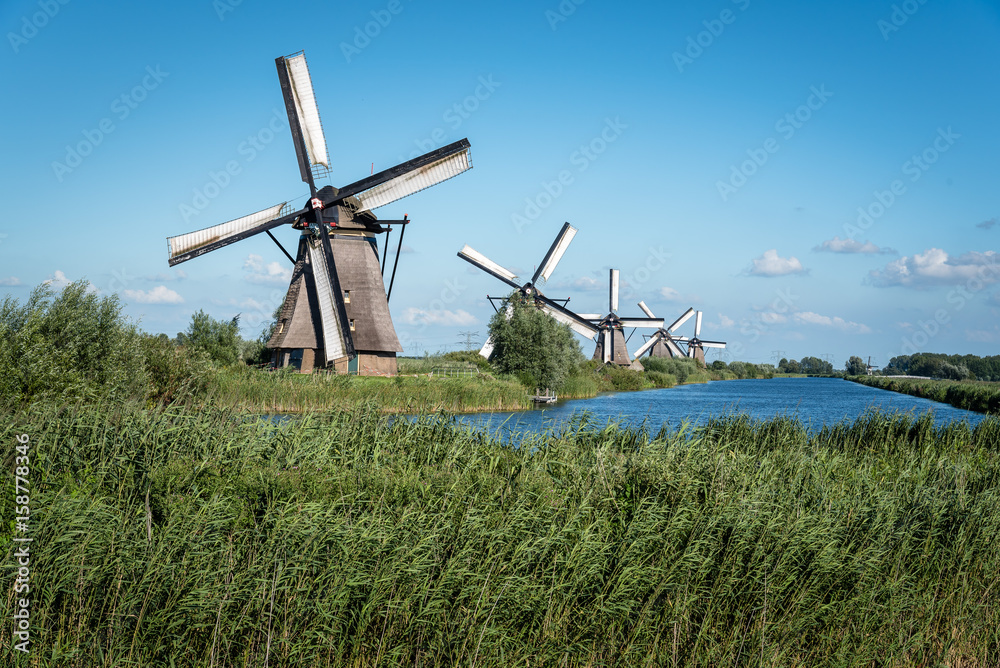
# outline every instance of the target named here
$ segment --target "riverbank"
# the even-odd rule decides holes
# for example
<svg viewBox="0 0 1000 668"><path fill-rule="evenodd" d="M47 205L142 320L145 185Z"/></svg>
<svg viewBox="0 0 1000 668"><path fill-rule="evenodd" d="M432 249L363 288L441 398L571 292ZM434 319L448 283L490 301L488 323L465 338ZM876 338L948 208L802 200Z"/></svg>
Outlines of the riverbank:
<svg viewBox="0 0 1000 668"><path fill-rule="evenodd" d="M945 403L958 408L985 414L1000 415L1000 383L994 382L938 380L906 378L889 376L850 376L848 380L868 386Z"/></svg>
<svg viewBox="0 0 1000 668"><path fill-rule="evenodd" d="M792 419L719 418L701 428L650 435L638 430L574 425L507 444L437 417L390 421L372 406L315 414L277 425L230 409L146 409L140 404L113 402L88 405L45 405L3 410L0 439L28 433L31 446L31 580L45 594L32 599L31 626L46 633L33 652L43 665L223 665L369 666L418 662L422 665L729 665L745 654L763 655L769 665L970 665L996 665L1000 656L1000 607L983 604L1000 571L998 502L1000 421L935 428L931 420L873 414L810 435ZM13 522L3 524L0 539L11 562ZM0 597L0 614L10 619L14 598ZM2 464L12 471L14 450L9 448ZM7 507L13 504L13 485L2 492Z"/></svg>

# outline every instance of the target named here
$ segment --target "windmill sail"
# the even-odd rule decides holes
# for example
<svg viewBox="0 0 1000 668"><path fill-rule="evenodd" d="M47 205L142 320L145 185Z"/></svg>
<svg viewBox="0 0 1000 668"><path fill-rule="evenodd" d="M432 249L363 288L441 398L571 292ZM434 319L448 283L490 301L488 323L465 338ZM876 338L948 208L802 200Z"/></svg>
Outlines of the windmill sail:
<svg viewBox="0 0 1000 668"><path fill-rule="evenodd" d="M323 243L317 246L309 242L309 257L317 293L324 344L325 363L329 363L334 360L354 356L353 343L349 329L345 328L341 315L342 305L337 300L337 290L332 279L331 269Z"/></svg>
<svg viewBox="0 0 1000 668"><path fill-rule="evenodd" d="M286 203L284 202L253 214L200 230L168 238L169 263L172 266L216 249L292 221L298 214L278 218L279 214Z"/></svg>
<svg viewBox="0 0 1000 668"><path fill-rule="evenodd" d="M549 279L554 270L571 243L577 232L576 228L572 227L567 221L564 225L532 278L532 285L536 284L540 277L544 282Z"/></svg>

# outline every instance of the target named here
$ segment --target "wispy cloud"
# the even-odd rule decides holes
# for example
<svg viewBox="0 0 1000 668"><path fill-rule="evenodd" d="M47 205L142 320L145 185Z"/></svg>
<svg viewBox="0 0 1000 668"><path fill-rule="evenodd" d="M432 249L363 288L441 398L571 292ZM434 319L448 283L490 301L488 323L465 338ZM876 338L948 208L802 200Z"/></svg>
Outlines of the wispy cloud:
<svg viewBox="0 0 1000 668"><path fill-rule="evenodd" d="M677 290L671 287L662 287L659 292L661 298L668 302L681 303L687 303L691 304L696 303L700 303L700 298L696 295L684 295Z"/></svg>
<svg viewBox="0 0 1000 668"><path fill-rule="evenodd" d="M990 251L983 253L971 252L952 258L943 249L931 248L924 252L909 256L905 256L891 262L881 269L871 271L867 279L868 283L876 287L904 286L917 288L938 285L951 285L972 280L978 280L985 284L994 283L1000 280L1000 266L996 252Z"/></svg>
<svg viewBox="0 0 1000 668"><path fill-rule="evenodd" d="M799 324L815 325L834 328L844 332L851 333L866 334L872 331L868 326L857 322L849 321L837 316L831 317L808 311L796 312L793 316L794 321Z"/></svg>
<svg viewBox="0 0 1000 668"><path fill-rule="evenodd" d="M446 310L428 310L410 307L404 310L402 318L405 323L413 325L421 324L451 326L462 326L475 324L478 322L476 318L465 310L460 309L456 311Z"/></svg>
<svg viewBox="0 0 1000 668"><path fill-rule="evenodd" d="M769 277L804 273L807 271L796 257L790 257L786 258L780 257L775 248L767 251L760 257L753 259L751 268L748 273L755 276Z"/></svg>
<svg viewBox="0 0 1000 668"><path fill-rule="evenodd" d="M286 264L282 264L276 261L265 264L262 256L250 253L242 268L246 273L244 277L248 282L255 284L287 284L291 279L292 269Z"/></svg>
<svg viewBox="0 0 1000 668"><path fill-rule="evenodd" d="M154 288L148 291L127 289L123 291L124 298L138 303L149 304L180 304L184 303L183 298L175 291L161 285Z"/></svg>
<svg viewBox="0 0 1000 668"><path fill-rule="evenodd" d="M17 277L12 276L5 278L0 278L0 286L9 287L14 287L22 285L21 281Z"/></svg>
<svg viewBox="0 0 1000 668"><path fill-rule="evenodd" d="M841 239L837 235L833 239L824 241L820 245L813 248L814 251L823 252L829 252L847 254L897 254L897 251L891 248L881 248L866 240L863 244L851 238Z"/></svg>
<svg viewBox="0 0 1000 668"><path fill-rule="evenodd" d="M50 286L54 291L60 291L70 284L72 281L67 277L63 271L59 270L55 270L53 274L45 280L44 279L43 284ZM98 293L99 291L97 287L93 285L93 283L88 282L87 292L92 293Z"/></svg>

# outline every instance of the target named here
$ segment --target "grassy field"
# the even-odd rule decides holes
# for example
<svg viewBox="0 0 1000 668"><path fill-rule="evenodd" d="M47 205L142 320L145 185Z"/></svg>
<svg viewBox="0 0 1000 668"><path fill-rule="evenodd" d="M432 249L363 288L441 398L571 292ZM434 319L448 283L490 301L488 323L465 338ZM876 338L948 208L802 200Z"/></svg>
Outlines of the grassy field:
<svg viewBox="0 0 1000 668"><path fill-rule="evenodd" d="M787 418L760 423L737 417L715 421L697 430L655 434L579 422L558 433L535 435L505 446L445 419L391 420L370 406L275 424L232 410L149 409L119 402L74 407L42 404L4 410L0 435L6 444L21 432L31 437L31 623L36 643L29 658L4 653L3 665L52 666L563 666L995 666L1000 664L1000 551L1000 421L935 429L931 420L871 415L811 435ZM11 522L0 530L6 568L12 568ZM14 597L9 587L0 608L9 629ZM3 485L3 508L13 507L13 485ZM5 471L13 470L13 449L5 449Z"/></svg>
<svg viewBox="0 0 1000 668"><path fill-rule="evenodd" d="M937 380L895 378L891 376L852 376L850 380L869 386L946 403L958 408L987 414L1000 415L1000 383L996 382Z"/></svg>

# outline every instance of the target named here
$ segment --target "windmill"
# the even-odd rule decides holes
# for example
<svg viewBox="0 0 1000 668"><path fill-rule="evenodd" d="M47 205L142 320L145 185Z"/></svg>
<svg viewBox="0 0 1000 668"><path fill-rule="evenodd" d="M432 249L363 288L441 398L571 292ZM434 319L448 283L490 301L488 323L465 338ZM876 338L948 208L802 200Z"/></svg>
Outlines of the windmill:
<svg viewBox="0 0 1000 668"><path fill-rule="evenodd" d="M717 341L708 341L700 339L703 312L697 310L694 336L688 342L688 356L697 360L704 364L705 360L704 348L725 348L726 343Z"/></svg>
<svg viewBox="0 0 1000 668"><path fill-rule="evenodd" d="M332 366L337 372L388 375L396 373L396 353L402 351L387 307L408 219L380 222L371 211L472 169L470 145L466 138L338 189L330 186L317 189L314 177L327 175L331 164L304 52L275 60L302 181L310 186L310 199L297 211L287 201L244 217L194 232L168 238L169 262L172 266L261 233L266 233L294 264L291 281L278 318L277 326L267 346L273 350L272 359L276 366L296 365L303 372ZM387 294L383 277L388 249L386 244L380 271L376 235L389 232L393 224L401 227L400 239ZM286 225L300 231L295 259L286 251L270 230Z"/></svg>
<svg viewBox="0 0 1000 668"><path fill-rule="evenodd" d="M530 280L521 284L517 275L496 263L466 244L458 253L459 257L517 290L523 298L533 300L535 305L561 323L567 325L575 331L589 338L594 338L598 329L585 319L545 296L536 288L539 281L548 281L575 235L577 230L568 223L565 223ZM495 345L489 337L480 352L483 357L490 358ZM508 304L507 311L509 317L512 307Z"/></svg>
<svg viewBox="0 0 1000 668"><path fill-rule="evenodd" d="M868 376L873 376L873 371L879 369L878 365L871 365L871 357L869 356L867 365L866 366L866 371Z"/></svg>
<svg viewBox="0 0 1000 668"><path fill-rule="evenodd" d="M593 359L625 366L632 365L627 349L624 333L624 327L662 329L664 325L664 320L651 317L647 318L621 318L617 315L619 291L619 270L611 268L610 273L609 298L609 313L603 316L592 314L581 315L580 317L591 321L597 329L599 334Z"/></svg>
<svg viewBox="0 0 1000 668"><path fill-rule="evenodd" d="M651 357L662 357L666 358L681 357L686 357L687 353L683 351L679 344L685 344L690 340L686 337L676 336L673 332L687 321L695 312L694 308L690 308L668 327L659 329L649 336L647 340L634 354L637 359L642 356L645 352L649 351ZM656 318L651 311L641 300L638 305L649 318Z"/></svg>

